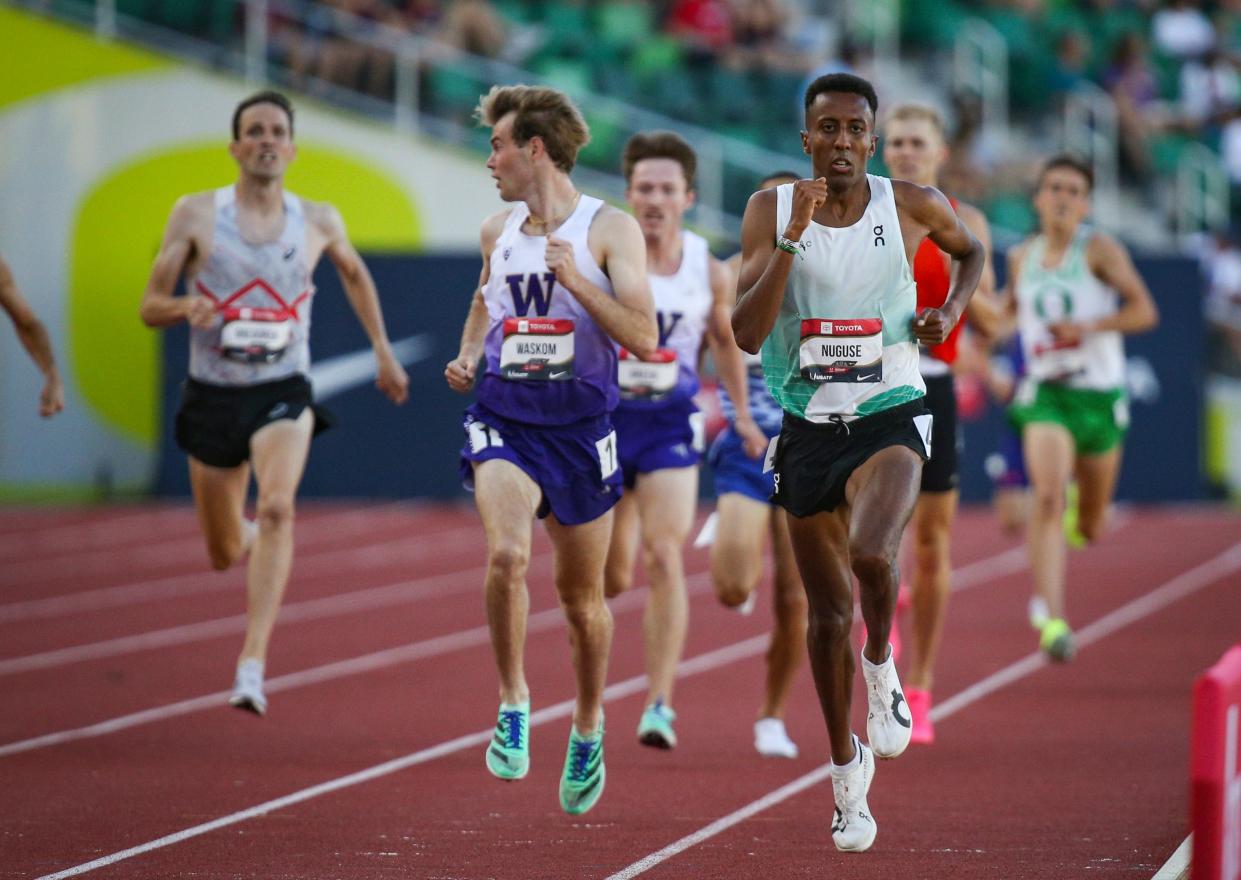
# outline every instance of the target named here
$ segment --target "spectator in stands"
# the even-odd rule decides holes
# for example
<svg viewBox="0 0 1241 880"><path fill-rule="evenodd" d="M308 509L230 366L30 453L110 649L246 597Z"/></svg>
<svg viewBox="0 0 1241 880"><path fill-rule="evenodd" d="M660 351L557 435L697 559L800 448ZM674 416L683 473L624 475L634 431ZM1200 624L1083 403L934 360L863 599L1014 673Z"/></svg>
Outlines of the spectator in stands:
<svg viewBox="0 0 1241 880"><path fill-rule="evenodd" d="M1238 74L1236 62L1220 51L1218 47L1213 46L1199 58L1188 61L1182 67L1180 73L1180 107L1185 125L1192 130L1215 127L1222 124L1234 115L1241 102L1241 78Z"/></svg>
<svg viewBox="0 0 1241 880"><path fill-rule="evenodd" d="M1072 92L1088 81L1088 66L1091 50L1089 41L1085 35L1079 32L1069 30L1060 34L1056 43L1056 56L1049 70L1047 87L1049 93L1058 105L1064 96Z"/></svg>
<svg viewBox="0 0 1241 880"><path fill-rule="evenodd" d="M1139 180L1148 179L1151 166L1148 140L1151 133L1161 126L1163 118L1154 71L1151 67L1145 42L1139 33L1129 32L1120 38L1113 51L1112 58L1102 77L1102 83L1115 102L1120 138L1122 172L1132 179Z"/></svg>
<svg viewBox="0 0 1241 880"><path fill-rule="evenodd" d="M732 10L726 0L673 0L666 22L666 30L685 41L690 64L699 65L713 63L721 59L734 45Z"/></svg>
<svg viewBox="0 0 1241 880"><path fill-rule="evenodd" d="M1201 56L1216 44L1216 35L1211 21L1201 9L1201 0L1167 0L1167 5L1154 14L1151 24L1153 44L1158 51L1172 58L1184 60Z"/></svg>

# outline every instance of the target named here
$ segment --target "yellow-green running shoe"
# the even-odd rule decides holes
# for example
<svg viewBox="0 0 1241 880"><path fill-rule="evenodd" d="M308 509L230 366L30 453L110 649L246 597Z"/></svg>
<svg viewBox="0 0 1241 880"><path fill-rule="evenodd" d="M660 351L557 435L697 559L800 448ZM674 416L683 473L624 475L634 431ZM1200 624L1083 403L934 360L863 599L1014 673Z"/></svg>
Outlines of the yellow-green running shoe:
<svg viewBox="0 0 1241 880"><path fill-rule="evenodd" d="M661 699L647 706L641 717L638 729L638 739L643 745L669 750L676 746L677 738L672 726L677 714L670 708L665 706Z"/></svg>
<svg viewBox="0 0 1241 880"><path fill-rule="evenodd" d="M1063 663L1072 660L1075 654L1076 648L1073 634L1066 621L1061 618L1054 618L1047 622L1042 629L1040 639L1040 648L1054 661Z"/></svg>
<svg viewBox="0 0 1241 880"><path fill-rule="evenodd" d="M565 764L559 790L561 806L566 813L575 815L585 813L593 807L603 792L606 777L603 753L603 720L592 736L584 736L578 733L575 727L571 728Z"/></svg>
<svg viewBox="0 0 1241 880"><path fill-rule="evenodd" d="M486 753L486 761L489 771L498 778L509 780L523 779L529 771L529 745L528 741L530 705L528 700L520 704L501 704L495 731Z"/></svg>

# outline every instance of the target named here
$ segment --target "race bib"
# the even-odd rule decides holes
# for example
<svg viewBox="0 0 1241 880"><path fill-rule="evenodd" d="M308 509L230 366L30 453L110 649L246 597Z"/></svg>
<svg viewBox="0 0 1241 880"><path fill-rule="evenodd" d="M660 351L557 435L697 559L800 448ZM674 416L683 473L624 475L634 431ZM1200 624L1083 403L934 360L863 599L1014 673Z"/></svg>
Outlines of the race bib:
<svg viewBox="0 0 1241 880"><path fill-rule="evenodd" d="M525 318L505 318L503 325L503 338L500 354L500 373L505 380L565 381L574 378L574 323L571 319Z"/></svg>
<svg viewBox="0 0 1241 880"><path fill-rule="evenodd" d="M679 366L675 352L667 349L657 349L649 361L642 361L623 347L620 351L618 366L618 381L622 399L641 399L655 401L667 396L676 386L679 375Z"/></svg>
<svg viewBox="0 0 1241 880"><path fill-rule="evenodd" d="M1085 350L1079 345L1061 346L1052 342L1033 346L1031 359L1028 368L1028 373L1038 380L1052 382L1065 381L1085 371L1087 367L1087 356Z"/></svg>
<svg viewBox="0 0 1241 880"><path fill-rule="evenodd" d="M882 318L847 320L821 319L806 319L802 321L799 360L802 377L813 382L878 382L882 380Z"/></svg>
<svg viewBox="0 0 1241 880"><path fill-rule="evenodd" d="M220 341L223 357L247 363L271 363L280 359L292 341L296 318L289 310L241 307L224 309Z"/></svg>

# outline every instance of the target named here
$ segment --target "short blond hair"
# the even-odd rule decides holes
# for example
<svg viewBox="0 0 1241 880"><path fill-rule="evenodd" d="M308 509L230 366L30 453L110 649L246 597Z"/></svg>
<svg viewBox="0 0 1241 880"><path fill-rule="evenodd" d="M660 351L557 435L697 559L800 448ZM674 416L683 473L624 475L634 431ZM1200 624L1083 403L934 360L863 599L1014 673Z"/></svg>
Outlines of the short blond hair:
<svg viewBox="0 0 1241 880"><path fill-rule="evenodd" d="M510 113L514 114L512 131L515 142L521 146L537 135L541 138L549 156L557 168L567 173L573 169L579 151L590 142L589 129L580 111L564 93L550 87L520 85L494 86L480 101L474 113L481 125L493 126Z"/></svg>
<svg viewBox="0 0 1241 880"><path fill-rule="evenodd" d="M943 119L939 112L929 105L916 103L906 103L894 107L886 116L884 122L884 131L892 121L924 121L930 124L938 134L941 140L946 142L946 132Z"/></svg>

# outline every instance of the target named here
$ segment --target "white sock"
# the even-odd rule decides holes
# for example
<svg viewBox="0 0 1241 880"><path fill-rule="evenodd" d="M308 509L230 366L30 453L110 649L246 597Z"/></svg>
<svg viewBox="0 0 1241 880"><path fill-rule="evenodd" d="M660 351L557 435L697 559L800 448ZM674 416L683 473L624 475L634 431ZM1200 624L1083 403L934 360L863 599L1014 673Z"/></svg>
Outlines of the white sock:
<svg viewBox="0 0 1241 880"><path fill-rule="evenodd" d="M877 664L871 662L865 655L864 651L860 654L864 672L870 674L872 678L873 676L892 663L893 647L889 644L885 660Z"/></svg>
<svg viewBox="0 0 1241 880"><path fill-rule="evenodd" d="M853 759L844 765L839 765L835 764L834 759L831 765L831 772L834 777L839 778L847 775L858 767L860 762L860 742L855 734L853 740L855 751Z"/></svg>

